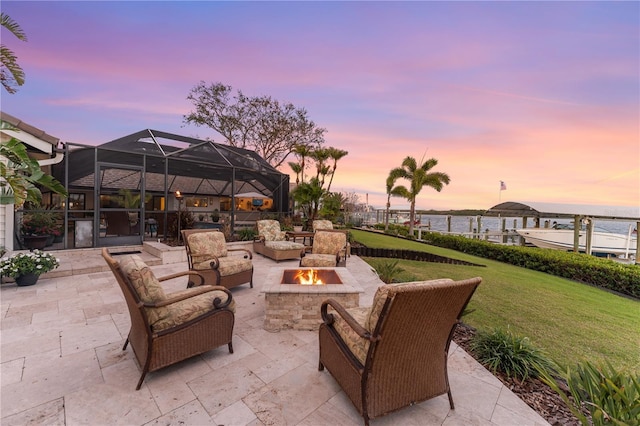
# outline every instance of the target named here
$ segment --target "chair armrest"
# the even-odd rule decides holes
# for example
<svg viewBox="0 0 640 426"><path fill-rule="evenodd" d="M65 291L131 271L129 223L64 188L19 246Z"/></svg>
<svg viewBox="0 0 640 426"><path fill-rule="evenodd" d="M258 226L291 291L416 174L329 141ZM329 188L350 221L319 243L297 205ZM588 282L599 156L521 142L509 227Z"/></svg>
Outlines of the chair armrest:
<svg viewBox="0 0 640 426"><path fill-rule="evenodd" d="M265 238L266 237L262 236L259 235L254 237L254 242L259 242L263 243L265 242Z"/></svg>
<svg viewBox="0 0 640 426"><path fill-rule="evenodd" d="M214 305L216 308L220 308L228 306L231 302L232 298L231 292L226 288L222 286L208 286L202 286L196 287L192 289L187 293L182 294L178 296L170 297L163 301L155 303L144 303L143 306L148 307L156 308L170 305L174 303L178 302L209 292L216 290L223 291L228 294L227 303L223 304L219 303L221 302L219 298L214 299Z"/></svg>
<svg viewBox="0 0 640 426"><path fill-rule="evenodd" d="M328 313L327 311L329 304L345 321L359 336L372 342L380 340L380 337L373 337L370 332L363 327L334 299L326 299L321 306L321 314L323 321L327 326L334 322L333 314Z"/></svg>
<svg viewBox="0 0 640 426"><path fill-rule="evenodd" d="M160 282L176 278L187 275L191 275L196 276L200 279L200 283L196 284L189 280L187 287L189 288L195 286L199 286L203 284L204 284L204 277L199 273L195 271L182 271L184 272L180 272L157 278Z"/></svg>
<svg viewBox="0 0 640 426"><path fill-rule="evenodd" d="M235 248L233 249L227 249L228 252L245 252L244 258L252 259L252 252L249 250L242 248Z"/></svg>

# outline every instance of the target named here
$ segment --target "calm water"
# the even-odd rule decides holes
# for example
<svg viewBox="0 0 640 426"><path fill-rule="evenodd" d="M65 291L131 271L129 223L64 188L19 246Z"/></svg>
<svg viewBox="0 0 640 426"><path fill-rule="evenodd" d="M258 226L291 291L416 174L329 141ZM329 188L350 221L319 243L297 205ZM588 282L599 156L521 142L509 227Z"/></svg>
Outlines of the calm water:
<svg viewBox="0 0 640 426"><path fill-rule="evenodd" d="M522 218L511 217L503 218L484 216L451 216L451 233L460 233L477 232L493 231L497 232L502 230L502 220L505 219L505 228L509 231L523 227ZM628 234L630 226L635 227L636 222L624 221L595 220L595 227L608 232L623 234ZM430 225L430 230L447 232L447 215L421 215L420 220L422 226ZM560 224L568 224L573 223L571 219L540 218L540 226L543 227L547 219L551 225L554 221ZM534 227L534 222L533 218L527 218L527 227ZM378 213L377 220L383 222L385 216ZM372 213L371 220L376 222L376 213ZM407 219L401 216L398 221L402 223ZM394 223L396 217L392 217L389 223ZM480 220L480 227L477 225Z"/></svg>

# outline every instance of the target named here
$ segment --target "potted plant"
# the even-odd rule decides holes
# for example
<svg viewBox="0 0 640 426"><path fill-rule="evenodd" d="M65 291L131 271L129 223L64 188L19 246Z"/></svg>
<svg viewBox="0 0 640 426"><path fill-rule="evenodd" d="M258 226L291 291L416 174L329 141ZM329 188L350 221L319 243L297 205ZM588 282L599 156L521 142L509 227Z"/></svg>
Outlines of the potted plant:
<svg viewBox="0 0 640 426"><path fill-rule="evenodd" d="M24 214L21 225L21 231L23 238L24 246L29 249L41 249L46 246L51 235L51 243L53 242L53 238L52 234L54 229L56 229L56 222L54 214L48 211L32 211Z"/></svg>
<svg viewBox="0 0 640 426"><path fill-rule="evenodd" d="M32 285L36 283L40 275L55 269L59 266L59 261L51 254L43 252L39 250L35 250L30 252L17 253L8 258L0 260L0 274L4 276L14 277L17 285L22 286Z"/></svg>
<svg viewBox="0 0 640 426"><path fill-rule="evenodd" d="M214 209L210 216L213 222L219 222L220 218L219 210L218 209Z"/></svg>

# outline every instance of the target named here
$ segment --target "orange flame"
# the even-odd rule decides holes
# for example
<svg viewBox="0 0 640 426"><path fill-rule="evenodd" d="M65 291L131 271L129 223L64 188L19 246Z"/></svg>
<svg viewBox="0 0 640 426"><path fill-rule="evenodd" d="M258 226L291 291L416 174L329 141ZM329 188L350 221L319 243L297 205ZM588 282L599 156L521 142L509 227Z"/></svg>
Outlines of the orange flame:
<svg viewBox="0 0 640 426"><path fill-rule="evenodd" d="M299 270L293 279L297 280L300 285L325 285L318 277L318 272L313 269L308 270Z"/></svg>

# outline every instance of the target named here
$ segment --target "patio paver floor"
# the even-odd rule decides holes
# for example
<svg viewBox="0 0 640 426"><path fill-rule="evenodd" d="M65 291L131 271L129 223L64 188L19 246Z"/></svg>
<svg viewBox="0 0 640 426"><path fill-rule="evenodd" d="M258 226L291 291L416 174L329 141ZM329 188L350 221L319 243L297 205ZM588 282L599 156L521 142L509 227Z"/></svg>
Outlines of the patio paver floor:
<svg viewBox="0 0 640 426"><path fill-rule="evenodd" d="M140 391L134 391L140 372L130 348L122 352L122 346L129 330L129 317L124 300L111 272L100 270L103 262L98 249L73 257L66 257L59 251L63 268L81 271L80 264L89 265L94 272L40 279L36 285L27 288L4 283L1 288L0 411L2 425L102 425L304 425L362 425L362 419L328 371L319 372L317 332L292 330L274 332L264 331L264 295L260 290L270 267L296 267L297 260L276 262L258 255L254 256L254 289L246 285L231 289L237 304L232 355L225 346L148 375ZM441 396L371 421L372 426L393 425L547 425L546 421L511 392L496 378L452 342L449 361L449 374L456 410L449 410L447 395ZM359 305L368 306L380 281L367 264L355 255L347 260L347 268L365 290ZM151 266L157 276L185 270L186 262ZM163 283L169 292L184 288L184 281L175 280Z"/></svg>

